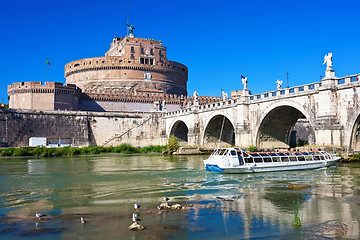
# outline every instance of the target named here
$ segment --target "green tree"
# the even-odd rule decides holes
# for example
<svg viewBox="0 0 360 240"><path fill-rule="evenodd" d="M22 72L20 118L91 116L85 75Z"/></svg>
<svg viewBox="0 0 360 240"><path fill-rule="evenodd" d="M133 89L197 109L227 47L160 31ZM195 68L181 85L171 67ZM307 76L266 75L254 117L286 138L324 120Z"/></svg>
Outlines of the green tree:
<svg viewBox="0 0 360 240"><path fill-rule="evenodd" d="M177 139L173 134L168 140L168 142L166 146L166 149L168 153L172 154L172 153L177 151L180 145L178 140Z"/></svg>

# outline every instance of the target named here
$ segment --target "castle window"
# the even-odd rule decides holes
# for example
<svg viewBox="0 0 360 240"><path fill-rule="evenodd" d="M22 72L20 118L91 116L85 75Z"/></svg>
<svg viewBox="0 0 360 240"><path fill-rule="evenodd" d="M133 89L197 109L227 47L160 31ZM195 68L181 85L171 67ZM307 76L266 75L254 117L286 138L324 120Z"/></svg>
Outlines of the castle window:
<svg viewBox="0 0 360 240"><path fill-rule="evenodd" d="M159 55L162 56L162 50L159 50Z"/></svg>
<svg viewBox="0 0 360 240"><path fill-rule="evenodd" d="M154 65L154 59L152 58L148 58L140 57L140 64L153 65Z"/></svg>
<svg viewBox="0 0 360 240"><path fill-rule="evenodd" d="M134 59L134 54L131 54L131 58Z"/></svg>
<svg viewBox="0 0 360 240"><path fill-rule="evenodd" d="M131 47L131 52L134 53L135 52L134 47Z"/></svg>
<svg viewBox="0 0 360 240"><path fill-rule="evenodd" d="M80 66L80 64L78 63L73 66L76 67Z"/></svg>
<svg viewBox="0 0 360 240"><path fill-rule="evenodd" d="M144 48L141 48L141 54L144 54Z"/></svg>
<svg viewBox="0 0 360 240"><path fill-rule="evenodd" d="M153 49L150 49L150 54L153 55L154 53L153 54Z"/></svg>

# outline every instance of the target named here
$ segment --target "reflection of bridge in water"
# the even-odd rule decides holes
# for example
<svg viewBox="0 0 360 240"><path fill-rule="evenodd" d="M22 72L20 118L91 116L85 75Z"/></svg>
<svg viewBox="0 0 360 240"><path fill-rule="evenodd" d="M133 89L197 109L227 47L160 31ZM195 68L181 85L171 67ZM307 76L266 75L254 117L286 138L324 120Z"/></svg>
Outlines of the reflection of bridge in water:
<svg viewBox="0 0 360 240"><path fill-rule="evenodd" d="M320 82L253 95L246 89L242 90L242 94L238 97L215 103L203 105L194 104L187 108L174 112L167 112L163 118L167 138L173 134L186 145L192 145L214 147L220 142L224 145L235 145L245 147L252 145L262 148L283 147L290 147L291 131L299 119L306 119L314 132L316 145L333 146L344 146L356 150L360 150L359 130L360 126L360 108L358 104L360 87L359 80L359 74L338 78L334 77L334 70L325 70L326 77ZM223 135L219 141L221 130Z"/></svg>

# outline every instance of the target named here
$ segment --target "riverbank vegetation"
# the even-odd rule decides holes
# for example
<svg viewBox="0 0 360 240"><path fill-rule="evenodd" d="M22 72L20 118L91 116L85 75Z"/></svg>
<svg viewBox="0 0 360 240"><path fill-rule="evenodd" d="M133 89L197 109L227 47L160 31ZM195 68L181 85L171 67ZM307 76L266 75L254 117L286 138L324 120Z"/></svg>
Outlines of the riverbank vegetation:
<svg viewBox="0 0 360 240"><path fill-rule="evenodd" d="M121 153L125 154L146 153L162 153L168 146L152 145L144 147L134 147L129 144L122 144L114 147L106 147L96 146L82 147L78 148L69 146L65 147L52 148L42 147L30 147L10 148L6 148L0 149L0 156L6 156L10 157L25 156L50 157L55 156L78 155L88 155L110 153Z"/></svg>
<svg viewBox="0 0 360 240"><path fill-rule="evenodd" d="M163 151L163 153L168 154L172 154L178 150L180 146L180 144L177 138L173 135L168 139L168 142Z"/></svg>

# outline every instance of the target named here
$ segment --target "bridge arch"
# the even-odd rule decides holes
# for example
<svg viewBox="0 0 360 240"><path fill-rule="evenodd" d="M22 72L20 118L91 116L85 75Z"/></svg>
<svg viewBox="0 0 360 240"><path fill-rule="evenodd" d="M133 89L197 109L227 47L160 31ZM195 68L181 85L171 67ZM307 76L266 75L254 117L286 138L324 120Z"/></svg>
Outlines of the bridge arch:
<svg viewBox="0 0 360 240"><path fill-rule="evenodd" d="M202 141L201 141L203 146L212 147L218 147L220 142L220 146L230 146L235 145L235 129L230 117L225 114L212 114L206 121L204 131L202 135Z"/></svg>
<svg viewBox="0 0 360 240"><path fill-rule="evenodd" d="M315 116L311 113L307 111L300 105L296 103L289 101L284 102L279 102L266 107L266 109L261 113L258 121L255 128L256 138L256 146L263 149L275 147L286 148L290 147L291 133L298 119L307 119L309 122L312 129L315 130L316 121Z"/></svg>
<svg viewBox="0 0 360 240"><path fill-rule="evenodd" d="M345 136L344 138L350 149L357 151L360 151L360 113L358 110L354 113L356 114L351 114L352 117L347 121L347 125L345 127Z"/></svg>
<svg viewBox="0 0 360 240"><path fill-rule="evenodd" d="M177 138L181 145L187 145L188 141L188 131L189 131L188 127L185 123L185 122L181 120L177 120L171 127L170 133L168 137L172 136L173 135Z"/></svg>

